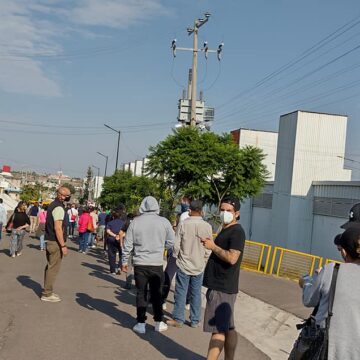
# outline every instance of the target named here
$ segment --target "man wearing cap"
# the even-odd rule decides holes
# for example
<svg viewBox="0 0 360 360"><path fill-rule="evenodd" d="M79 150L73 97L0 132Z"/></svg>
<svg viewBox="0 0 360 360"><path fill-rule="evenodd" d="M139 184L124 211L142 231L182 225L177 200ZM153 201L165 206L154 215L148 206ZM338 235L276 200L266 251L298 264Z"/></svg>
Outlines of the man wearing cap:
<svg viewBox="0 0 360 360"><path fill-rule="evenodd" d="M53 286L57 275L60 269L62 257L67 255L68 251L65 243L65 239L63 225L65 214L64 202L70 201L71 194L69 189L65 187L60 187L57 191L57 197L48 207L45 228L45 240L47 240L46 252L47 262L44 279L44 286L41 298L42 301L53 302L57 302L61 301L60 297L57 294L53 293Z"/></svg>
<svg viewBox="0 0 360 360"><path fill-rule="evenodd" d="M204 332L212 332L207 357L208 360L214 360L219 358L223 348L225 352L225 358L228 360L234 359L234 356L237 343L237 334L235 330L234 319L234 311L235 303L238 291L239 275L241 261L245 244L245 233L242 227L237 222L240 216L240 203L238 199L234 197L226 197L221 201L220 210L220 216L222 223L222 229L214 241L210 238L202 238L201 240L205 248L212 251L212 253L205 268L203 285L208 288L206 295L207 301L204 318Z"/></svg>
<svg viewBox="0 0 360 360"><path fill-rule="evenodd" d="M341 226L341 228L346 229L348 229L354 227L360 228L360 203L358 203L354 205L353 206L350 210L349 215L349 219L346 223Z"/></svg>
<svg viewBox="0 0 360 360"><path fill-rule="evenodd" d="M173 312L173 320L166 321L169 326L181 327L185 320L184 311L188 289L190 293L190 326L195 328L199 326L201 314L201 290L203 279L203 273L205 266L205 260L209 255L210 252L203 247L201 242L201 238L212 238L212 229L210 224L203 220L202 213L203 203L199 200L194 200L190 202L189 217L181 223L180 222L176 232L173 255L176 259L177 271L176 275L175 296L174 294L175 302Z"/></svg>

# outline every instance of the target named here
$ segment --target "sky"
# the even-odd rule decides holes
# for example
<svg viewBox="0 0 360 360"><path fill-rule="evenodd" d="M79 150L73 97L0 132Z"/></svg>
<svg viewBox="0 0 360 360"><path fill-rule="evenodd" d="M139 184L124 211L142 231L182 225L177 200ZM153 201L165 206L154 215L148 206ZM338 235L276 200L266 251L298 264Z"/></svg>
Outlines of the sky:
<svg viewBox="0 0 360 360"><path fill-rule="evenodd" d="M241 127L277 131L280 115L299 109L349 115L346 165L360 173L360 92L360 2L356 0L171 0L0 0L0 165L7 164L17 171L33 170L50 174L60 170L69 176L84 177L88 166L94 165L104 171L105 159L96 153L109 154L108 175L115 169L117 134L103 126L106 124L121 131L119 163L123 163L143 158L150 148L169 135L177 122L177 104L187 80L188 70L191 65L191 53L178 51L174 59L170 48L171 42L176 37L178 47L192 47L192 38L187 35L186 28L207 11L211 13L210 20L199 30L199 45L208 40L209 49L216 49L220 43L225 43L220 63L214 54L210 54L207 60L199 53L198 90L203 90L206 105L215 108L214 132L222 133Z"/></svg>

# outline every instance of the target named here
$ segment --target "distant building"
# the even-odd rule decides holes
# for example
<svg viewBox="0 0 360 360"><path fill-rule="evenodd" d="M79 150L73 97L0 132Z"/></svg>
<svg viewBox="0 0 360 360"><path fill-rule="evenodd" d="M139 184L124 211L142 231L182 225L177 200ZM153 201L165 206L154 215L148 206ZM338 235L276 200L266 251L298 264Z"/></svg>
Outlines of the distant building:
<svg viewBox="0 0 360 360"><path fill-rule="evenodd" d="M280 117L274 182L269 182L258 197L246 200L243 205L241 213L241 221L249 238L275 246L279 246L300 251L308 252L323 256L337 258L339 257L333 244L333 237L342 231L339 226L345 222L352 204L360 201L360 182L351 182L351 170L344 169L345 146L347 117L343 115L316 113L305 111L297 111Z"/></svg>
<svg viewBox="0 0 360 360"><path fill-rule="evenodd" d="M273 181L275 177L275 171L276 157L278 136L277 132L248 129L241 128L236 130L231 131L231 134L235 143L239 145L239 148L243 148L246 146L253 146L261 149L265 155L265 158L263 162L267 169L269 173L268 181Z"/></svg>

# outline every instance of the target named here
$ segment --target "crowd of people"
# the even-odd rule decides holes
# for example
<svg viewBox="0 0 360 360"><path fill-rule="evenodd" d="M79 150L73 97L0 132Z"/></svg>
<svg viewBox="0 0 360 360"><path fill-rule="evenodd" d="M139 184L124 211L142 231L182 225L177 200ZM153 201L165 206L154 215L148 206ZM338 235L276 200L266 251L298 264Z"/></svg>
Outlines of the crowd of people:
<svg viewBox="0 0 360 360"><path fill-rule="evenodd" d="M181 204L181 211L175 224L160 215L160 205L154 197L148 196L143 199L137 212L127 214L124 205L119 205L110 211L93 207L78 207L70 202L70 190L60 186L55 200L47 206L34 203L29 207L21 200L7 222L0 198L0 225L10 233L9 255L13 258L22 254L22 244L26 229L39 239L39 250L46 251L47 263L41 300L54 303L62 300L54 291L54 285L63 257L67 255L67 238L78 244L79 253L86 254L93 248L106 252L109 265L109 272L114 276L126 272L126 288L132 288L134 277L136 290L136 323L133 328L136 333L145 334L148 330L146 325L148 304L152 306L156 332L164 332L169 326L180 328L187 324L194 329L201 324L201 286L207 287L203 331L211 333L207 359L218 359L224 349L226 359L234 359L237 342L237 334L235 330L234 311L238 291L240 267L245 245L245 232L238 222L240 215L240 201L232 196L223 198L220 205L221 226L214 239L212 226L204 220L203 205L201 200L184 197ZM339 266L332 263L317 271L314 277L300 277L299 284L303 291L303 301L305 306L316 308L306 323L290 355L290 359L357 359L360 352L357 340L360 336L358 302L360 291L357 281L360 271L360 203L351 208L349 221L343 226L344 232L336 236L334 242L345 262ZM165 321L164 312L167 308L167 299L174 276L175 278L174 305L170 318ZM327 350L325 357L309 357L315 352L314 343L319 344L319 338L322 344L327 340L321 351ZM189 320L185 317L185 309L189 309ZM164 267L164 251L168 263Z"/></svg>
<svg viewBox="0 0 360 360"><path fill-rule="evenodd" d="M150 195L143 199L136 213L127 214L123 204L109 211L92 207L78 207L70 201L70 191L65 187L59 187L56 199L49 205L35 203L28 206L20 201L4 228L10 231L10 255L14 257L21 254L23 237L27 228L34 237L39 237L39 249L46 252L47 264L45 270L44 283L41 300L55 303L61 301L60 296L54 292L54 285L63 257L68 254L66 239L77 243L79 253L86 254L93 248L106 252L109 264L109 273L116 275L126 272L126 288L132 288L134 279L136 290L136 316L137 322L133 328L135 332L143 334L147 331L146 324L148 303L152 305L156 331L161 332L168 330L168 326L181 327L186 323L184 310L189 309L189 327L196 328L201 324L201 289L204 284L208 289L204 325L204 331L212 333L208 353L208 359L217 359L224 346L227 360L233 358L236 346L236 335L234 323L234 305L238 288L239 269L245 242L245 234L238 222L240 206L239 200L231 197L223 199L221 207L222 228L214 242L211 225L203 219L203 203L199 200L193 200L188 197L182 199L181 213L174 224L160 214L159 202ZM165 321L164 317L170 286L175 276L175 302L171 318ZM166 253L167 264L164 271L164 257Z"/></svg>

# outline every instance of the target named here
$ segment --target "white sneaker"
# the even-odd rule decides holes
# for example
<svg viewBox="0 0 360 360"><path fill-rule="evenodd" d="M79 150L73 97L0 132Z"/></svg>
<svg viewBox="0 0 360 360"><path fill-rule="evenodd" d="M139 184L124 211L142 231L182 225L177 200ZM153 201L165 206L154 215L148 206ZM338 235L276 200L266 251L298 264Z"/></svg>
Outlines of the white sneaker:
<svg viewBox="0 0 360 360"><path fill-rule="evenodd" d="M92 245L92 246L90 247L94 249L98 247L96 245Z"/></svg>
<svg viewBox="0 0 360 360"><path fill-rule="evenodd" d="M138 323L133 327L133 331L138 333L141 334L145 334L146 332L145 323Z"/></svg>
<svg viewBox="0 0 360 360"><path fill-rule="evenodd" d="M165 303L162 304L162 309L165 310L167 310L167 304Z"/></svg>
<svg viewBox="0 0 360 360"><path fill-rule="evenodd" d="M186 310L190 310L190 304L186 304L185 307Z"/></svg>
<svg viewBox="0 0 360 360"><path fill-rule="evenodd" d="M155 331L159 332L163 332L167 330L168 330L168 328L167 324L161 321L162 322L156 322L155 325Z"/></svg>
<svg viewBox="0 0 360 360"><path fill-rule="evenodd" d="M61 300L59 296L55 294L51 294L50 296L46 296L42 295L41 298L42 301L53 302L60 302Z"/></svg>

